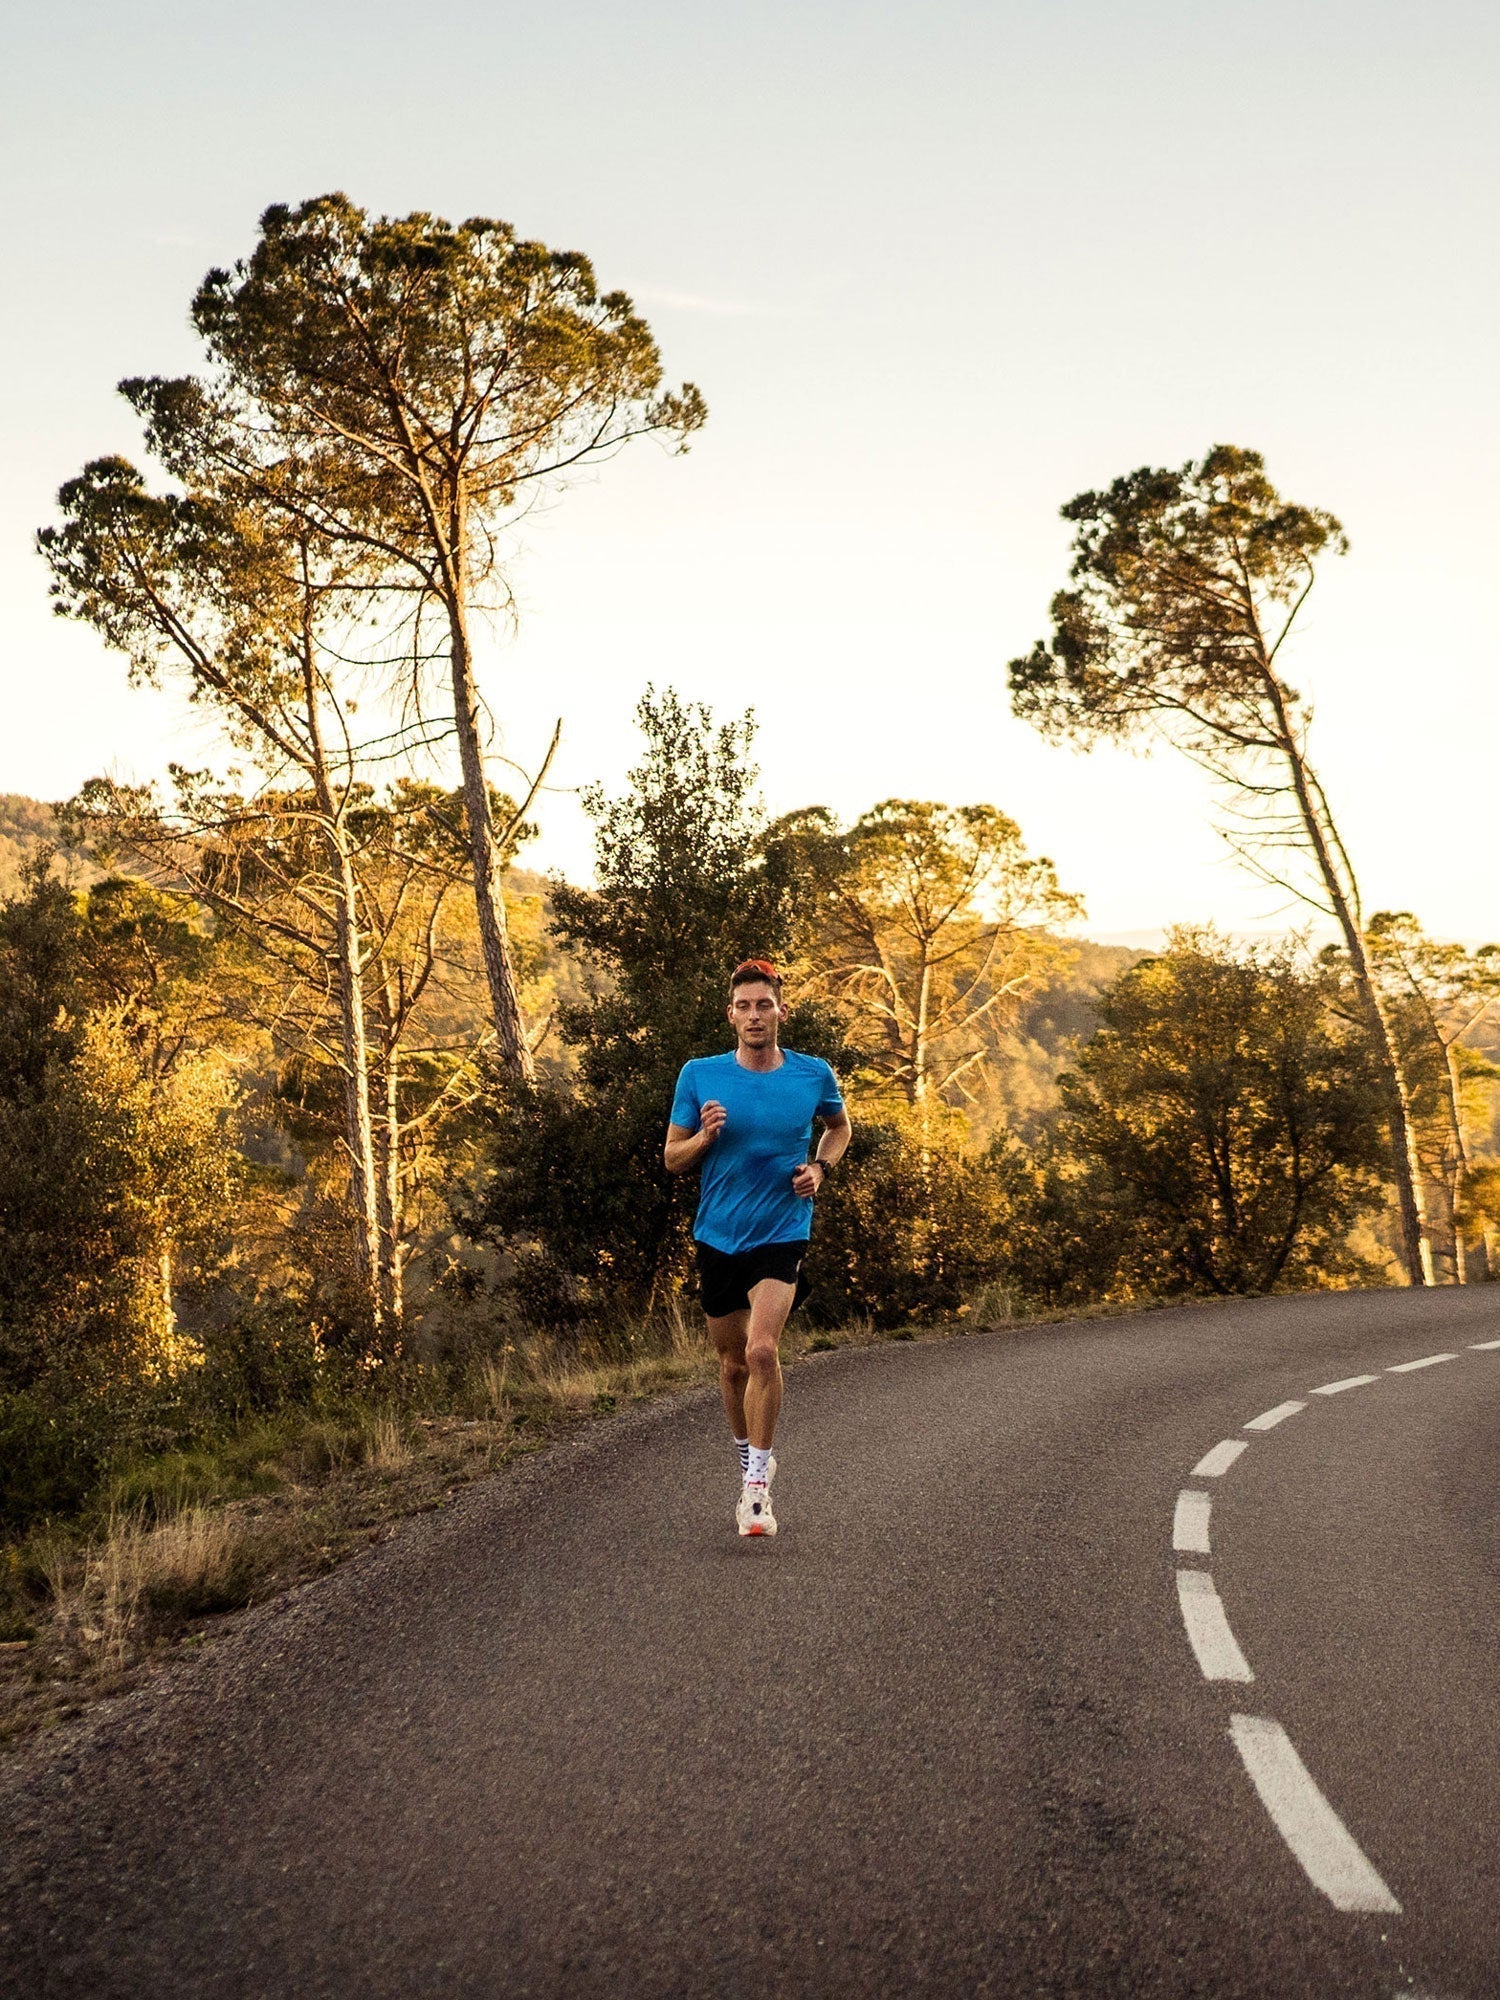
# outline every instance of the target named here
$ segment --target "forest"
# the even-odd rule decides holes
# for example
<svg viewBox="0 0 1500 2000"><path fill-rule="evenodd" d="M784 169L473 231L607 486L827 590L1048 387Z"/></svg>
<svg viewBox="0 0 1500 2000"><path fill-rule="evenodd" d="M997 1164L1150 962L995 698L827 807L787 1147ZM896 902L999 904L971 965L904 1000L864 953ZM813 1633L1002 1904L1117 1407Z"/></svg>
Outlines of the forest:
<svg viewBox="0 0 1500 2000"><path fill-rule="evenodd" d="M1368 910L1313 757L1310 709L1280 660L1316 572L1346 545L1333 515L1285 500L1254 451L1220 444L1181 469L1143 468L1066 505L1074 549L1045 640L995 673L1016 715L1059 742L1150 740L1209 769L1234 851L1298 912L1283 938L1246 942L1203 923L1149 954L1087 942L1084 905L1003 804L879 798L850 818L818 802L772 818L760 803L753 714L719 716L662 685L639 693L635 762L621 790L587 792L595 865L586 883L528 869L550 771L499 764L477 662L481 632L509 603L503 528L512 511L645 436L683 451L708 415L696 387L667 388L653 335L625 295L598 291L590 264L490 221L374 220L339 195L266 212L251 256L206 277L192 304L202 373L121 384L142 433L142 465L102 456L66 480L40 541L59 614L91 626L136 683L174 687L217 732L219 760L136 783L99 775L64 802L0 799L0 1638L29 1656L34 1710L81 1674L102 1682L221 1611L326 1561L566 1420L702 1372L690 1263L693 1187L664 1173L660 1145L680 1064L727 1045L727 972L751 954L782 966L791 1010L783 1041L834 1063L856 1120L850 1162L821 1197L800 1342L818 1345L1188 1299L1381 1284L1476 1284L1500 1275L1500 948L1431 938L1413 912Z"/></svg>

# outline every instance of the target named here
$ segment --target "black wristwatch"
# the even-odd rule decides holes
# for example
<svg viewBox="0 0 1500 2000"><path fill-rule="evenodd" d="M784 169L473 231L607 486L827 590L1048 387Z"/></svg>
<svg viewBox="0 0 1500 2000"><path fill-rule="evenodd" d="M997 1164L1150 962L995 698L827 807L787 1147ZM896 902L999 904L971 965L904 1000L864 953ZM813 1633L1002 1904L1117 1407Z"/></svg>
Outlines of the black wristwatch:
<svg viewBox="0 0 1500 2000"><path fill-rule="evenodd" d="M808 1164L819 1166L822 1173L824 1182L832 1170L833 1163L820 1158L814 1157ZM820 1186L824 1183L820 1181Z"/></svg>

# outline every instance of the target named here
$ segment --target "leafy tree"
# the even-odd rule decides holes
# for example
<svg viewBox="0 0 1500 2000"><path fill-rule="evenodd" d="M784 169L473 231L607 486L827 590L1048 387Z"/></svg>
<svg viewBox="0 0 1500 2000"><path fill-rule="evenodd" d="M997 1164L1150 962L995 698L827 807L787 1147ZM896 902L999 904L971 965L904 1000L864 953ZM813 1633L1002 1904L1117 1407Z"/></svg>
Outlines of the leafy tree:
<svg viewBox="0 0 1500 2000"><path fill-rule="evenodd" d="M1466 1235L1475 1220L1489 1215L1495 1203L1494 1173L1476 1159L1469 1124L1474 1098L1500 1075L1500 1071L1468 1042L1500 1001L1500 946L1469 947L1430 939L1411 912L1379 912L1370 920L1367 935L1370 954L1403 1055L1405 1070L1411 1082L1423 1161L1441 1188L1449 1226L1453 1276L1461 1285L1470 1279Z"/></svg>
<svg viewBox="0 0 1500 2000"><path fill-rule="evenodd" d="M552 885L558 939L596 971L592 998L560 1009L560 1034L576 1063L576 1081L514 1090L508 1095L493 1159L472 1222L482 1232L520 1247L520 1290L539 1317L600 1309L612 1296L645 1304L681 1266L690 1214L681 1189L661 1167L661 1146L676 1077L684 1060L732 1045L725 1014L729 972L745 956L784 955L794 933L796 877L763 852L750 753L753 720L716 725L708 710L648 689L636 712L647 746L624 794L611 800L596 789L585 797L595 824L596 889ZM828 1054L829 1029L815 1009L796 1008L786 1032L787 1043Z"/></svg>
<svg viewBox="0 0 1500 2000"><path fill-rule="evenodd" d="M211 463L177 464L198 482L187 494L151 494L135 468L112 458L94 462L59 492L64 523L39 534L59 612L90 623L130 661L133 678L154 683L166 672L184 680L193 699L213 711L236 748L248 752L270 783L271 803L261 819L295 823L296 881L286 880L280 933L297 939L318 932L322 973L337 1001L347 1129L352 1240L357 1277L372 1324L380 1323L378 1194L362 987L365 958L350 812L360 790L350 711L347 629L365 597L368 566L315 539L258 496L225 497ZM241 832L257 810L230 790L182 773L177 782L177 824L170 827L148 795L99 780L79 797L70 820L135 846L146 860L175 844L168 871L199 872L192 846L213 830L209 802ZM235 906L244 919L252 907L241 899Z"/></svg>
<svg viewBox="0 0 1500 2000"><path fill-rule="evenodd" d="M949 807L922 801L888 800L872 808L842 832L822 809L789 816L771 831L771 847L793 855L808 883L805 945L817 990L832 997L849 1022L848 1037L870 1078L918 1112L937 1100L972 1100L978 1071L994 1058L997 1033L1013 1019L1019 999L1067 954L1046 929L1080 914L1079 899L1060 890L1051 861L1028 855L1017 823L992 805Z"/></svg>
<svg viewBox="0 0 1500 2000"><path fill-rule="evenodd" d="M1303 971L1284 952L1235 955L1211 932L1178 932L1168 952L1123 974L1103 1000L1101 1026L1080 1053L1074 1075L1064 1079L1064 1102L1047 1194L1064 1205L1070 1176L1056 1173L1059 1152L1084 1165L1070 1177L1075 1199L1112 1220L1119 1282L1157 1292L1262 1293L1348 1275L1356 1269L1346 1243L1351 1226L1378 1201L1379 1105L1362 1045L1329 1008L1329 980ZM1091 1225L1073 1231L1085 1243L1096 1234ZM1087 1254L1098 1265L1096 1239Z"/></svg>
<svg viewBox="0 0 1500 2000"><path fill-rule="evenodd" d="M77 964L83 1010L111 1017L145 1077L163 1081L184 1063L212 1055L229 1060L255 1058L262 1046L254 1025L253 964L230 933L215 929L193 897L128 876L110 875L96 881L78 899Z"/></svg>
<svg viewBox="0 0 1500 2000"><path fill-rule="evenodd" d="M102 981L100 936L73 895L52 879L45 850L29 868L25 893L0 909L0 1382L16 1390L51 1374L79 1382L177 1366L185 1358L173 1311L172 1260L222 1230L231 1206L236 1174L226 1125L235 1094L222 1062L184 1044L163 1064L159 1037L144 1031L130 1000L97 1007L98 984L128 986L128 968L113 967Z"/></svg>
<svg viewBox="0 0 1500 2000"><path fill-rule="evenodd" d="M194 466L201 483L187 494L152 494L130 465L100 460L62 489L63 525L42 532L59 610L88 621L129 658L136 678L176 675L258 767L264 786L251 792L200 773L176 773L172 802L100 780L79 796L69 821L126 848L164 881L183 880L275 968L262 1010L282 1051L299 1031L307 1052L337 1068L348 1188L353 1308L374 1329L400 1323L403 1244L390 1120L400 1117L395 1052L434 970L433 956L405 1000L394 940L417 948L413 901L425 901L433 927L464 873L463 802L408 781L377 806L367 773L412 743L409 730L363 743L354 732L358 699L380 655L364 648L361 622L375 575L366 552L319 537L266 493L227 490L221 469L207 459ZM522 811L496 793L486 804L504 862L523 829ZM372 1042L371 1005L382 1022Z"/></svg>
<svg viewBox="0 0 1500 2000"><path fill-rule="evenodd" d="M840 1170L819 1198L814 1253L808 1260L808 1312L826 1324L866 1317L887 1326L961 1310L976 1292L1008 1274L1016 1218L1013 1183L998 1151L977 1152L967 1143L963 1120L936 1108L918 1124L908 1115L877 1108L873 1118L860 1117Z"/></svg>
<svg viewBox="0 0 1500 2000"><path fill-rule="evenodd" d="M163 1432L162 1418L185 1394L184 1370L203 1359L199 1341L183 1332L176 1311L183 1281L217 1274L241 1179L234 1143L239 1093L230 1067L211 1045L223 1028L208 997L218 983L215 944L181 920L181 908L135 885L104 883L85 898L50 878L45 848L34 857L21 892L0 908L0 1528L79 1506L113 1463Z"/></svg>
<svg viewBox="0 0 1500 2000"><path fill-rule="evenodd" d="M170 806L152 790L94 781L70 813L156 878L178 883L214 917L222 938L238 940L248 964L244 1011L260 1025L281 1064L278 1110L312 1170L313 1207L303 1212L302 1233L334 1202L351 1218L353 1259L325 1246L316 1257L315 1285L347 1333L381 1333L394 1350L404 1319L404 1270L412 1252L408 1196L432 1173L431 1141L471 1108L482 1089L482 1058L490 1041L475 991L472 910L466 901L459 800L431 785L404 780L378 799L363 782L349 785L339 805L338 841L348 870L349 916L359 948L350 990L344 986L342 880L328 870L329 830L316 793L266 789L244 796L205 775L174 769ZM519 835L527 833L508 801L496 802ZM348 1011L357 1015L352 1068Z"/></svg>
<svg viewBox="0 0 1500 2000"><path fill-rule="evenodd" d="M419 1220L436 1220L438 1182L456 1170L476 1134L478 1105L484 1093L486 1058L494 1047L493 1031L485 1028L484 981L472 901L465 893L461 795L444 794L435 786L408 779L397 784L385 799L362 802L352 821L361 852L360 895L369 944L365 980L372 1038L372 1088L386 1308L394 1326L404 1322L406 1270L417 1249L415 1230ZM493 822L507 831L502 857L508 867L519 842L536 834L512 800L492 794ZM532 949L524 947L517 959L523 1010L528 1018Z"/></svg>
<svg viewBox="0 0 1500 2000"><path fill-rule="evenodd" d="M1282 674L1281 653L1312 587L1319 558L1346 550L1344 530L1332 515L1285 501L1267 478L1259 453L1219 445L1200 461L1172 470L1144 468L1115 481L1107 491L1081 493L1061 510L1076 527L1070 585L1052 599L1054 634L1008 668L1013 707L1046 734L1088 743L1158 730L1221 781L1234 803L1236 850L1266 877L1332 914L1341 932L1384 1105L1407 1275L1413 1285L1433 1281L1421 1172L1401 1057L1367 947L1358 881L1307 748L1310 711ZM1305 877L1286 878L1281 855L1309 865Z"/></svg>
<svg viewBox="0 0 1500 2000"><path fill-rule="evenodd" d="M1021 1297L1042 1308L1057 1309L1128 1296L1145 1289L1126 1270L1130 1225L1119 1211L1119 1194L1102 1162L1081 1149L1078 1134L1062 1115L1061 1101L1029 1146L1002 1132L989 1147L989 1167L1006 1206L1003 1265L1005 1278ZM1073 1073L1064 1071L1061 1081L1068 1085Z"/></svg>
<svg viewBox="0 0 1500 2000"><path fill-rule="evenodd" d="M277 511L320 546L338 549L405 602L407 650L416 665L427 656L433 618L446 656L462 774L474 892L501 1060L514 1075L533 1068L517 998L503 899L504 837L492 818L473 646L475 612L505 596L494 540L500 516L541 481L556 481L647 433L684 443L706 414L695 388L664 393L657 344L623 292L599 293L588 259L519 238L507 224L478 217L456 226L426 214L376 220L338 194L265 211L255 251L232 271L210 271L194 299L193 320L209 351L205 378L123 384L164 464L192 487L209 483L238 502Z"/></svg>
<svg viewBox="0 0 1500 2000"><path fill-rule="evenodd" d="M38 1327L57 1316L77 1278L98 1260L88 1219L95 1210L92 1167L83 1142L83 1117L75 1095L66 1087L82 1041L76 1013L69 1010L77 991L80 928L72 896L52 876L46 850L27 865L23 892L0 909L0 1213L0 1374L9 1386L24 1386L44 1365Z"/></svg>

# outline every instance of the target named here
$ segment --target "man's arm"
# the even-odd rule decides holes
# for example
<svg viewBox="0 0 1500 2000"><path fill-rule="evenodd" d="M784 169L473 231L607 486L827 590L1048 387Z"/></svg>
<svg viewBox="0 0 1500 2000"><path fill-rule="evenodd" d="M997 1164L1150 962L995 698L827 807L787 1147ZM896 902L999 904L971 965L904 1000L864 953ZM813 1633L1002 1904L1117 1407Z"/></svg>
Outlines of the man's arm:
<svg viewBox="0 0 1500 2000"><path fill-rule="evenodd" d="M726 1122L727 1114L724 1106L716 1100L708 1100L701 1106L699 1127L695 1133L676 1123L669 1123L664 1149L664 1163L669 1173L680 1174L698 1164L711 1146Z"/></svg>
<svg viewBox="0 0 1500 2000"><path fill-rule="evenodd" d="M793 1177L793 1190L799 1196L810 1198L819 1192L826 1179L826 1169L836 1164L848 1147L852 1133L852 1124L846 1109L823 1116L823 1129L816 1148L814 1159L796 1170Z"/></svg>

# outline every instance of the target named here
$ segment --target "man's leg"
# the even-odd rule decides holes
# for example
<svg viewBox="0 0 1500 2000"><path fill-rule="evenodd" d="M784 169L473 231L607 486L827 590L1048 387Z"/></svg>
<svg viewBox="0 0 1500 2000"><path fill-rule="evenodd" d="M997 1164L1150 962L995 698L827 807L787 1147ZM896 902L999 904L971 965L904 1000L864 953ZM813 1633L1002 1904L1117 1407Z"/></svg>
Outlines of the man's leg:
<svg viewBox="0 0 1500 2000"><path fill-rule="evenodd" d="M770 1452L782 1400L782 1378L779 1360L779 1341L796 1297L796 1285L767 1277L752 1287L744 1352L749 1377L742 1396L748 1438L753 1449Z"/></svg>
<svg viewBox="0 0 1500 2000"><path fill-rule="evenodd" d="M721 1395L734 1439L746 1439L746 1391L749 1375L746 1353L751 1314L748 1308L726 1315L708 1318L708 1329L719 1358Z"/></svg>

